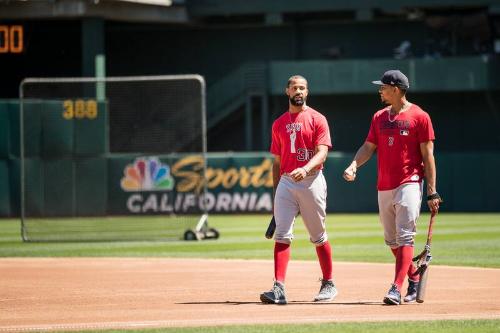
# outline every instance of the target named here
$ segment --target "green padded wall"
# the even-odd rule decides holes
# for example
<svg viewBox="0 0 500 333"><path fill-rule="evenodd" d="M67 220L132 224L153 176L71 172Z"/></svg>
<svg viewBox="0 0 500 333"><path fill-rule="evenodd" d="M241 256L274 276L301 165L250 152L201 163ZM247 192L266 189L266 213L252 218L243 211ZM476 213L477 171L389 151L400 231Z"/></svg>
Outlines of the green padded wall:
<svg viewBox="0 0 500 333"><path fill-rule="evenodd" d="M0 101L0 158L7 158L9 155L10 130L9 109L8 102L4 101Z"/></svg>
<svg viewBox="0 0 500 333"><path fill-rule="evenodd" d="M0 160L0 216L9 216L11 215L10 192L9 175L8 160Z"/></svg>
<svg viewBox="0 0 500 333"><path fill-rule="evenodd" d="M344 180L342 176L344 170L351 162L355 153L350 154L338 153L331 153L325 164L324 173L328 188L327 199L327 211L332 212L371 212L377 210L376 167L376 158L373 158L359 170L356 181L349 183Z"/></svg>
<svg viewBox="0 0 500 333"><path fill-rule="evenodd" d="M114 214L127 214L126 203L129 193L122 190L120 186L125 166L131 162L131 157L118 156L108 157L85 158L76 160L68 159L49 160L42 163L38 158L26 158L26 194L27 216L84 216ZM494 175L500 168L500 154L493 152L463 153L444 153L436 152L437 176L437 188L445 201L442 207L442 212L467 212L500 211L500 198L497 194L500 182ZM330 153L325 165L324 171L328 186L328 212L377 212L376 167L376 156L359 169L356 182L348 183L342 179L342 173L353 157L354 153ZM9 186L10 215L19 216L19 159L9 161L9 170L0 159L0 181L9 184L0 188L0 198L4 197ZM217 160L216 168L227 169L244 166L249 160L249 154L234 154L225 161L219 157L208 157L209 168ZM224 188L218 187L212 190L215 193L236 191L241 193L241 188ZM0 207L0 216L8 216L7 200L2 200ZM254 159L271 156L266 153L257 153L250 156ZM424 200L422 211L428 210ZM477 173L477 165L481 165L481 172ZM149 192L142 195L148 196Z"/></svg>
<svg viewBox="0 0 500 333"><path fill-rule="evenodd" d="M79 159L75 161L75 171L76 175L75 180L76 210L76 215L79 216L106 215L108 203L107 201L108 195L108 171L107 169L108 159L101 157L94 158Z"/></svg>
<svg viewBox="0 0 500 333"><path fill-rule="evenodd" d="M43 183L44 205L43 216L74 216L76 208L75 205L75 177L73 165L73 161L70 159L57 159L53 160L47 160L43 162Z"/></svg>
<svg viewBox="0 0 500 333"><path fill-rule="evenodd" d="M25 150L24 152L26 157L31 157L40 156L41 137L42 133L41 122L41 115L39 103L27 102L24 107L24 130ZM10 133L10 153L14 156L20 156L20 116L19 101L9 103Z"/></svg>
<svg viewBox="0 0 500 333"><path fill-rule="evenodd" d="M445 201L442 206L444 211L454 211L458 212L463 211L471 212L476 211L500 211L500 196L497 194L499 185L498 178L494 176L500 168L500 154L493 152L487 153L461 153L439 154L437 156L438 182L437 186ZM481 166L479 172L477 166Z"/></svg>
<svg viewBox="0 0 500 333"><path fill-rule="evenodd" d="M26 158L25 163L26 172L25 203L27 217L44 216L80 216L105 215L107 207L107 160L104 156L94 158L74 159L50 159L43 161L37 158ZM12 209L11 214L18 216L20 211L20 159L13 159L9 164L9 171L10 177L5 179L10 188L9 195ZM4 178L0 161L0 183ZM0 216L7 216L4 209L0 208ZM0 192L0 198L3 192Z"/></svg>
<svg viewBox="0 0 500 333"><path fill-rule="evenodd" d="M87 118L74 120L74 154L80 156L92 156L104 154L108 152L107 116L106 102L99 102L97 105L97 117L92 119Z"/></svg>
<svg viewBox="0 0 500 333"><path fill-rule="evenodd" d="M104 215L107 207L107 161L105 157L98 157L107 153L107 126L106 103L98 103L97 118L72 119L66 120L63 116L63 101L46 101L42 102L26 101L24 109L26 188L26 216L43 216ZM20 145L20 114L18 101L5 101L0 104L0 157L19 157ZM10 186L2 186L1 191L8 193L9 201L1 200L0 216L19 215L20 211L20 159L16 158L5 162L10 172L6 174L3 170L0 179ZM76 156L84 156L89 158L80 159Z"/></svg>
<svg viewBox="0 0 500 333"><path fill-rule="evenodd" d="M26 216L40 216L43 212L43 179L40 158L27 158L25 161L25 168L27 176L25 178L26 185L25 190L27 194L25 200ZM18 216L20 215L20 159L11 159L9 162L10 187L11 203L12 214Z"/></svg>
<svg viewBox="0 0 500 333"><path fill-rule="evenodd" d="M105 102L98 102L97 116L93 119L86 118L80 119L73 118L68 120L63 117L63 101L51 101L37 102L29 101L24 104L25 157L44 156L52 158L74 156L93 156L105 154L108 150L107 125L107 111ZM18 101L1 101L0 106L0 157L19 156L20 146L20 114Z"/></svg>
<svg viewBox="0 0 500 333"><path fill-rule="evenodd" d="M42 116L42 135L41 139L42 143L42 156L59 157L70 156L73 154L74 138L74 122L72 119L68 120L62 116L63 112L62 101L46 101L39 105Z"/></svg>

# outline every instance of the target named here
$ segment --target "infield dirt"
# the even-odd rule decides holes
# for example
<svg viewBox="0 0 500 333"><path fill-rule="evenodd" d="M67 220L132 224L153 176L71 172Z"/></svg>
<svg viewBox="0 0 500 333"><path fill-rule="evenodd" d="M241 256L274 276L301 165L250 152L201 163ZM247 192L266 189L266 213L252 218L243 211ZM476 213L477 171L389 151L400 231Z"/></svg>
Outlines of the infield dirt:
<svg viewBox="0 0 500 333"><path fill-rule="evenodd" d="M204 326L239 324L258 324L378 321L438 319L500 319L500 269L430 266L426 303L395 306L383 306L382 299L392 282L394 266L390 264L378 264L334 262L334 278L340 294L331 303L313 303L312 299L319 289L320 268L317 262L291 260L285 288L290 304L282 306L260 304L259 294L271 288L273 281L273 262L263 260L164 259L148 258L0 258L0 331L42 331L129 328Z"/></svg>

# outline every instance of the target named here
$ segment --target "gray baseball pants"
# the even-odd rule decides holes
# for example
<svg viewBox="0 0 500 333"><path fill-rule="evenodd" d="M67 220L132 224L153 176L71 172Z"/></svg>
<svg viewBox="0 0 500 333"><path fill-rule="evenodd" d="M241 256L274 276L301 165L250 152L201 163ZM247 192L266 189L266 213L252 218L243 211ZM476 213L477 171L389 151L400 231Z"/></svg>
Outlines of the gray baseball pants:
<svg viewBox="0 0 500 333"><path fill-rule="evenodd" d="M296 182L286 174L282 175L275 194L274 205L274 214L276 222L275 241L282 243L290 244L293 239L293 229L296 217L300 213L310 237L310 241L318 247L328 240L325 226L326 210L327 184L322 171L314 171L313 173L305 177L302 181Z"/></svg>
<svg viewBox="0 0 500 333"><path fill-rule="evenodd" d="M416 232L416 225L420 212L422 199L423 183L405 183L392 190L382 191L378 191L379 217L384 230L384 235L385 243L392 248L396 248L400 246L413 245Z"/></svg>

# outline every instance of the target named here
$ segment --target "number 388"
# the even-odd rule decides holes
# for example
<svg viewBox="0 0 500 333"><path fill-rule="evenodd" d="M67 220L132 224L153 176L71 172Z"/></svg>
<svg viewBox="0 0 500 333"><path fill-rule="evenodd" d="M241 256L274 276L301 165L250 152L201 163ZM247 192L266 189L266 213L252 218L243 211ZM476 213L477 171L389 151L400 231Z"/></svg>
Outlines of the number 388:
<svg viewBox="0 0 500 333"><path fill-rule="evenodd" d="M72 118L78 119L82 119L86 118L91 119L95 119L98 114L97 103L94 99L88 100L79 99L75 100L65 100L63 103L63 111L62 115L64 119L69 120L74 119Z"/></svg>

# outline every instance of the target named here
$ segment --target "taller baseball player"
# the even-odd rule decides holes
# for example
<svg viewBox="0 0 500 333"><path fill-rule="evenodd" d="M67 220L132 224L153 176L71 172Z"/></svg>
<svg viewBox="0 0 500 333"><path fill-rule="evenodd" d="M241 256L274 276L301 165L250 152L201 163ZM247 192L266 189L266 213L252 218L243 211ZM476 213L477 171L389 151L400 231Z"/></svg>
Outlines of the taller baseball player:
<svg viewBox="0 0 500 333"><path fill-rule="evenodd" d="M378 155L378 197L379 215L384 231L385 242L390 248L396 259L396 265L394 281L383 300L385 304L396 305L401 303L401 290L405 277L409 278L407 293L404 302L415 302L418 285L418 277L413 274L415 269L412 263L416 225L421 206L424 176L427 184L427 203L431 211L438 212L440 197L436 190L436 171L434 155L434 132L430 116L418 106L409 102L406 98L406 92L409 87L408 78L398 70L391 70L384 73L381 80L372 82L380 86L379 93L382 102L388 106L374 114L366 141L358 150L352 162L344 172L344 178L348 181L354 181L357 169L369 160L376 150Z"/></svg>
<svg viewBox="0 0 500 333"><path fill-rule="evenodd" d="M282 304L287 304L284 285L290 254L290 247L293 237L293 228L296 216L300 213L310 237L310 241L315 245L323 276L319 293L313 300L318 301L324 301L333 300L337 294L332 278L332 251L328 239L325 227L327 188L326 182L322 172L323 164L331 147L330 132L326 118L317 111L306 105L308 93L308 83L304 77L296 75L289 78L285 92L289 100L289 109L274 122L272 128L272 140L270 152L274 155L273 170L274 202L274 214L276 222L274 257L274 268L275 280L272 291L261 293L260 298L263 303Z"/></svg>

